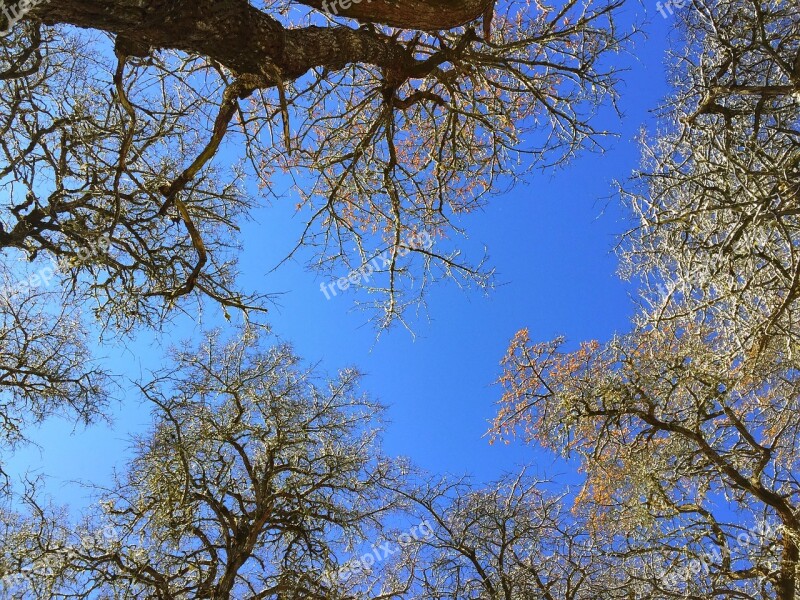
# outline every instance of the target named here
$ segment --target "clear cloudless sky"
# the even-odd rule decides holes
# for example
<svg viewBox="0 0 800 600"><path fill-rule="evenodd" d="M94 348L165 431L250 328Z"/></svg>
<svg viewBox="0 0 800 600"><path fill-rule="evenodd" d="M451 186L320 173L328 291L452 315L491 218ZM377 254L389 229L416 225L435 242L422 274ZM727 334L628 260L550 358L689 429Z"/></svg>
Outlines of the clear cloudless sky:
<svg viewBox="0 0 800 600"><path fill-rule="evenodd" d="M480 250L486 245L491 265L497 269L497 287L486 295L445 283L431 287L425 314L413 321L414 337L399 326L377 337L363 312L353 311L352 296L345 292L327 301L320 291L321 278L297 262L271 270L297 239L304 215L294 215L296 200L291 194L254 214L254 220L243 227L242 287L282 293L268 317L276 336L292 343L301 356L331 373L342 367L356 366L364 373L363 388L388 406L383 450L390 455L405 455L427 470L440 473L473 475L476 481L488 481L527 463L535 474L574 480L571 466L560 462L545 451L519 443L490 445L485 434L502 389L493 384L500 372L499 362L513 334L527 326L533 339L546 340L563 333L572 345L586 339L604 340L626 331L633 309L634 286L618 279L614 246L629 222L612 185L614 180L624 180L639 163L639 150L635 138L643 126L653 130L652 110L667 93L664 52L669 42L672 18L663 18L649 0L628 0L620 26L642 21L645 35L639 36L629 53L612 58L627 68L620 89L623 118L605 110L596 125L619 134L605 141L605 153L585 153L560 170L532 173L527 184L491 201L485 209L466 218L469 243ZM37 444L21 449L8 462L9 472L20 475L26 471L48 474L48 488L57 503L81 504L88 501L87 492L73 481L107 482L114 466L122 468L132 433L147 429L150 407L140 403L124 380L117 395L123 402L114 404L114 424L75 429L63 420L51 420L31 434ZM202 327L187 317L158 342L148 332L122 349L102 346L99 353L114 370L134 379L161 365L166 345L199 335Z"/></svg>

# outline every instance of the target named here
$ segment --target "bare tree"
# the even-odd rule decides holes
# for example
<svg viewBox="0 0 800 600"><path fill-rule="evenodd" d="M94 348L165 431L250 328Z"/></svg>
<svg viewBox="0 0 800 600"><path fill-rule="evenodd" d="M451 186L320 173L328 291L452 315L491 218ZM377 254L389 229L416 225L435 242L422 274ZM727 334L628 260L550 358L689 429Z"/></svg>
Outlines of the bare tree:
<svg viewBox="0 0 800 600"><path fill-rule="evenodd" d="M614 580L620 570L612 568L613 560L595 553L587 524L580 514L570 512L568 494L551 483L534 479L524 472L478 487L463 480L456 481L418 476L405 482L405 488L397 491L405 502L409 514L424 516L432 534L419 541L410 569L412 580L407 591L397 597L405 599L444 598L465 598L487 600L577 600L599 598L628 598L628 591L619 587L623 580Z"/></svg>
<svg viewBox="0 0 800 600"><path fill-rule="evenodd" d="M109 374L99 367L91 357L87 341L87 333L80 314L73 308L60 308L58 295L51 291L27 288L10 290L0 294L0 440L4 451L12 451L19 444L27 441L27 428L57 414L74 419L85 425L102 418L109 397L111 380ZM0 281L9 281L8 272L0 265ZM0 461L0 475L5 479L6 474ZM3 493L8 491L5 480L0 488Z"/></svg>
<svg viewBox="0 0 800 600"><path fill-rule="evenodd" d="M742 0L715 2L697 0L675 14L682 43L672 52L675 92L663 110L662 127L645 146L646 166L628 194L637 226L622 244L625 273L645 280L644 307L634 320L634 332L605 344L586 342L574 351L562 351L562 342L532 343L523 329L510 345L502 381L506 389L495 425L496 434L520 434L568 455L577 455L587 475L579 500L601 531L617 535L597 552L617 558L629 592L648 598L736 598L795 600L800 596L800 483L797 478L800 443L797 364L798 220L800 81L800 14L791 3Z"/></svg>
<svg viewBox="0 0 800 600"><path fill-rule="evenodd" d="M587 475L579 502L588 507L599 529L618 534L615 544L622 544L622 556L632 560L631 585L649 585L648 598L776 598L780 600L796 600L800 565L800 483L797 478L800 457L800 406L797 373L764 357L758 362L731 363L725 339L708 326L643 330L601 346L598 343L584 343L578 351L560 352L560 342L531 344L524 331L514 341L504 362L506 390L496 422L497 434L523 434L567 455L576 455ZM602 553L620 553L620 545L612 545L597 550Z"/></svg>
<svg viewBox="0 0 800 600"><path fill-rule="evenodd" d="M7 537L24 539L28 551L19 555L17 569L28 577L5 579L30 595L46 584L50 598L331 598L337 593L323 576L347 542L379 522L384 494L376 484L386 470L375 443L377 406L356 392L357 373L348 370L332 380L320 380L302 366L286 345L266 348L251 329L240 339L225 344L213 334L197 349L173 353L171 367L142 388L142 394L155 407L152 432L136 440L132 460L110 489L101 490L97 509L76 529L30 500L33 518L41 527L12 527Z"/></svg>
<svg viewBox="0 0 800 600"><path fill-rule="evenodd" d="M663 110L663 126L646 147L646 166L639 176L641 185L628 191L638 227L630 233L622 252L629 274L646 275L657 287L650 319L714 318L719 334L729 336L733 353L759 352L767 344L782 344L787 351L797 343L798 299L800 295L800 267L797 250L800 197L800 18L792 2L761 2L753 0L732 0L723 2L697 1L676 14L684 41L671 54L675 92Z"/></svg>

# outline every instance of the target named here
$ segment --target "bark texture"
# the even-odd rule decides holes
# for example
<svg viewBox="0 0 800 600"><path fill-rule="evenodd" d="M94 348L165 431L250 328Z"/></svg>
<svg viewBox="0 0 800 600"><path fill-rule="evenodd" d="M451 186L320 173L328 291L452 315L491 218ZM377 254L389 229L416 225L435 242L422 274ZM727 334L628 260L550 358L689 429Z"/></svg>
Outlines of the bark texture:
<svg viewBox="0 0 800 600"><path fill-rule="evenodd" d="M385 35L367 28L356 29L335 26L288 29L271 16L242 0L65 0L41 5L32 14L48 24L64 23L79 27L103 30L123 38L129 47L169 48L206 56L239 73L270 73L276 66L284 78L293 80L317 65L336 69L354 61L395 68L414 65L403 46ZM411 29L449 29L473 20L483 14L487 0L468 0L464 2L449 0L404 0L400 2L384 0L364 0L344 11L338 3L327 3L340 14L368 21ZM322 0L307 0L304 4L323 10Z"/></svg>

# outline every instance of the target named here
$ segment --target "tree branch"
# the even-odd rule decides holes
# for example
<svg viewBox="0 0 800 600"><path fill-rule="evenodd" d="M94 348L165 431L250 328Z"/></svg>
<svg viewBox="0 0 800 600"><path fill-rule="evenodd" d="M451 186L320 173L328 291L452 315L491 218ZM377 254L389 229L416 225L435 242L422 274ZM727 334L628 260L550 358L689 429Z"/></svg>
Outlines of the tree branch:
<svg viewBox="0 0 800 600"><path fill-rule="evenodd" d="M263 74L264 64L273 63L287 80L295 79L315 67L341 68L350 63L361 62L383 67L411 66L415 63L402 44L378 32L344 27L308 27L288 30L273 18L242 0L220 0L178 1L152 0L143 3L132 0L66 0L40 5L30 13L50 25L62 23L84 28L99 29L123 37L131 43L154 48L168 48L206 56L236 72ZM377 17L372 20L410 28L443 29L467 22L482 14L486 0L468 0L462 3L449 0L408 0L398 3L381 0L373 0L345 11L359 17L367 9ZM408 18L403 17L409 7L429 6L427 10ZM442 6L450 6L448 18L443 18ZM321 5L323 1L307 0L308 6ZM391 14L400 15L395 21L390 18Z"/></svg>

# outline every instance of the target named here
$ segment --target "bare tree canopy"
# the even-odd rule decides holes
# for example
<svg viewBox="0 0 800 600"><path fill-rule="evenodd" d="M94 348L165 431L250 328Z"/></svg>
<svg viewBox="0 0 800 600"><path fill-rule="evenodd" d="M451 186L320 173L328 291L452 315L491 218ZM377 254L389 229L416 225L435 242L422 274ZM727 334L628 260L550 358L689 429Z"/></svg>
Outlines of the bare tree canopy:
<svg viewBox="0 0 800 600"><path fill-rule="evenodd" d="M644 280L643 302L632 332L605 344L585 342L576 350L564 350L562 340L537 344L524 329L514 338L504 362L503 396L494 431L501 436L518 434L565 454L577 456L588 475L578 501L599 529L614 538L599 553L617 557L629 592L646 598L730 598L796 600L800 595L800 447L798 345L800 149L800 12L794 2L725 1L698 1L676 16L684 44L673 52L674 94L662 110L662 128L644 144L645 167L625 190L637 224L621 244L624 274Z"/></svg>
<svg viewBox="0 0 800 600"><path fill-rule="evenodd" d="M199 348L173 353L173 366L140 388L153 409L153 430L136 441L135 456L111 489L102 490L99 513L91 515L80 532L61 525L49 540L33 539L39 552L20 555L31 576L15 582L19 590L29 590L50 598L239 598L330 597L322 576L335 556L334 549L378 519L380 508L376 482L384 468L376 452L374 422L379 407L355 391L358 375L352 370L326 381L304 368L288 347L263 345L263 334L250 329L228 343L211 334ZM80 534L93 540L91 546L81 542Z"/></svg>
<svg viewBox="0 0 800 600"><path fill-rule="evenodd" d="M792 2L704 2L682 15L682 30L687 44L673 55L675 94L666 110L669 126L646 145L646 167L639 175L641 184L627 191L639 226L630 233L623 252L630 273L652 273L657 284L654 315L658 320L693 316L713 318L720 334L729 336L733 352L758 351L766 344L782 344L786 351L797 342L797 310L800 293L800 264L797 249L800 190L800 111L797 104L800 91L800 20Z"/></svg>
<svg viewBox="0 0 800 600"><path fill-rule="evenodd" d="M675 14L679 42L670 54L671 94L659 111L659 129L643 137L643 166L620 191L635 222L619 244L623 274L644 284L630 332L570 348L563 339L540 343L521 329L502 362L502 395L493 434L543 445L582 469L575 489L516 472L484 485L418 471L408 460L385 457L380 438L382 406L359 391L357 371L321 375L251 321L229 338L219 331L170 354L168 367L136 385L140 399L152 408L151 430L135 438L130 458L75 527L70 509L45 501L36 480L0 507L0 590L11 597L64 598L419 600L430 598L490 600L733 600L800 599L800 253L800 14L794 1L695 0ZM505 3L492 0L303 0L293 2L110 0L25 3L0 44L0 187L9 199L0 208L0 249L4 254L0 308L0 440L12 447L49 415L66 412L88 423L103 416L113 378L93 361L87 332L92 318L110 335L160 327L193 302L252 315L266 310L269 290L246 292L237 284L240 225L272 198L281 179L293 180L305 231L288 252L324 274L360 269L384 256L367 284L379 326L389 326L423 299L428 282L448 277L485 287L492 271L447 241L461 232L461 217L527 177L532 168L560 164L600 141L595 114L616 99L617 72L609 59L629 38L615 24L622 0Z"/></svg>
<svg viewBox="0 0 800 600"><path fill-rule="evenodd" d="M800 458L800 410L797 378L773 363L730 364L709 330L670 331L666 326L613 341L605 347L588 343L575 352L561 352L557 344L531 344L524 334L518 335L505 361L507 390L497 424L499 431L522 430L529 441L536 440L555 450L579 456L587 475L578 503L591 511L596 527L619 538L616 553L628 558L629 588L644 590L647 597L720 597L794 599L797 586L800 486L796 476ZM669 579L693 560L705 560L705 576ZM772 535L750 535L766 528ZM738 541L747 533L747 543Z"/></svg>

